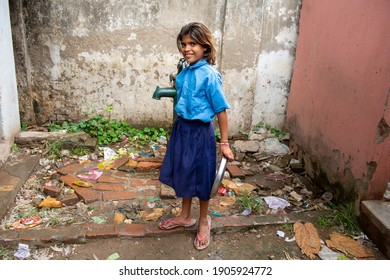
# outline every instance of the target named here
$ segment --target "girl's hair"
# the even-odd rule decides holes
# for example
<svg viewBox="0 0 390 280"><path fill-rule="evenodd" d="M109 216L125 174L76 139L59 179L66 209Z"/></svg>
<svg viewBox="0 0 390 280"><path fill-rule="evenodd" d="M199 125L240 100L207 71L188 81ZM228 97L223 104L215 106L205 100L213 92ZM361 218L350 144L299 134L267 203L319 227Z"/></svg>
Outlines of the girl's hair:
<svg viewBox="0 0 390 280"><path fill-rule="evenodd" d="M181 47L181 41L184 36L188 35L204 48L207 50L203 53L206 60L209 64L214 65L216 61L216 50L214 44L214 40L211 32L207 26L201 23L197 22L191 22L183 27L177 37L177 45L180 51Z"/></svg>

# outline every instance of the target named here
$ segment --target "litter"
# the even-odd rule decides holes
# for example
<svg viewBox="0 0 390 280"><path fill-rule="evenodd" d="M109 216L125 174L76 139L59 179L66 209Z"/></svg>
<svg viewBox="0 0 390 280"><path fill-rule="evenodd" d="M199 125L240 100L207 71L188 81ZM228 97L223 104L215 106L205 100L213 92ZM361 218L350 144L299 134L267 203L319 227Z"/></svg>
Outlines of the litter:
<svg viewBox="0 0 390 280"><path fill-rule="evenodd" d="M318 256L323 260L338 260L340 256L344 256L343 255L339 253L332 250L326 246L322 245L321 248L320 253L319 251Z"/></svg>
<svg viewBox="0 0 390 280"><path fill-rule="evenodd" d="M213 216L220 217L223 215L217 212L213 211L211 213Z"/></svg>
<svg viewBox="0 0 390 280"><path fill-rule="evenodd" d="M96 180L104 173L99 171L94 170L90 170L86 173L84 174L80 174L76 176L83 179L92 180Z"/></svg>
<svg viewBox="0 0 390 280"><path fill-rule="evenodd" d="M42 218L40 216L34 215L33 216L26 218L21 219L16 222L15 221L12 225L11 223L10 229L21 229L30 228L38 225L42 222Z"/></svg>
<svg viewBox="0 0 390 280"><path fill-rule="evenodd" d="M113 150L107 147L104 147L103 152L104 150L104 158L105 162L106 160L110 160L117 156L117 153Z"/></svg>
<svg viewBox="0 0 390 280"><path fill-rule="evenodd" d="M76 181L72 183L77 186L82 187L88 188L93 186L91 183L83 181Z"/></svg>
<svg viewBox="0 0 390 280"><path fill-rule="evenodd" d="M277 236L284 238L285 237L285 233L283 231L277 230Z"/></svg>
<svg viewBox="0 0 390 280"><path fill-rule="evenodd" d="M280 208L283 209L288 206L290 206L290 203L287 201L281 198L273 196L266 196L268 197L264 197L264 199L267 204L269 208L274 209L276 210Z"/></svg>
<svg viewBox="0 0 390 280"><path fill-rule="evenodd" d="M287 237L285 238L285 242L292 242L296 240L295 238L295 234L292 238Z"/></svg>
<svg viewBox="0 0 390 280"><path fill-rule="evenodd" d="M102 224L106 222L106 219L104 217L98 216L94 216L90 218L92 219L91 220L95 223L98 224Z"/></svg>
<svg viewBox="0 0 390 280"><path fill-rule="evenodd" d="M62 207L62 203L54 198L45 198L38 206L38 208L45 208L43 207L50 208L60 208Z"/></svg>
<svg viewBox="0 0 390 280"><path fill-rule="evenodd" d="M107 259L108 260L116 260L120 258L120 255L118 253L114 253L110 255Z"/></svg>
<svg viewBox="0 0 390 280"><path fill-rule="evenodd" d="M19 243L17 251L14 254L15 257L20 259L24 259L30 257L30 255L29 246L26 244Z"/></svg>
<svg viewBox="0 0 390 280"><path fill-rule="evenodd" d="M245 208L243 212L240 214L243 216L249 216L250 215L252 211L251 208Z"/></svg>

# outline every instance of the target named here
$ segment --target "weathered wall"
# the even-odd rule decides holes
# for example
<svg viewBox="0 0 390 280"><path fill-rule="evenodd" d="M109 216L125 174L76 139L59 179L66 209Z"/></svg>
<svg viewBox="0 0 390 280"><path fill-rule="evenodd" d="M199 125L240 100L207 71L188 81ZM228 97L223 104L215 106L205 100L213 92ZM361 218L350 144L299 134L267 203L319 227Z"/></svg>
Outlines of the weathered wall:
<svg viewBox="0 0 390 280"><path fill-rule="evenodd" d="M335 0L331 1L303 1L300 22L299 36L287 114L287 124L295 143L303 149L305 155L305 166L311 176L321 179L331 187L342 186L334 190L346 195L358 194L359 199L381 198L386 188L390 175L390 141L389 134L390 114L389 110L390 82L390 49L389 22L390 1L384 0L367 1L363 0Z"/></svg>
<svg viewBox="0 0 390 280"><path fill-rule="evenodd" d="M91 0L81 1L47 0L27 1L11 1L11 8L22 122L41 123L49 121L76 120L84 118L86 113L103 113L105 105L113 105L112 117L128 121L135 125L170 125L172 116L172 100L164 99L157 101L151 98L156 86L169 87L169 75L176 72L176 65L180 57L176 47L175 38L181 27L191 21L202 21L213 30L219 52L218 69L223 75L224 89L232 107L229 113L231 135L243 130L248 130L254 121L266 119L273 125L282 126L282 117L274 111L282 112L289 86L288 81L292 66L290 52L294 45L294 37L300 0L262 0L190 0L185 2L177 1L129 1L121 0L115 1ZM279 57L278 68L269 67L269 55L266 64L259 62L259 54L272 54L274 48L275 53L287 51L288 55ZM264 94L271 101L263 107ZM266 82L258 77L268 77ZM291 40L290 44L285 44L286 40ZM256 87L256 82L264 85Z"/></svg>
<svg viewBox="0 0 390 280"><path fill-rule="evenodd" d="M300 1L282 0L277 1L265 1L262 11L263 17L263 21L261 37L260 54L257 61L256 96L253 106L252 119L252 126L261 121L271 124L275 127L280 129L284 129L286 111L292 73L292 68L295 58L295 50L298 33L298 27L300 11Z"/></svg>
<svg viewBox="0 0 390 280"><path fill-rule="evenodd" d="M11 30L8 0L0 0L0 74L0 151L0 165L5 161L10 153L10 148L13 142L15 136L19 133L20 128L17 87L16 80L14 58L13 54Z"/></svg>

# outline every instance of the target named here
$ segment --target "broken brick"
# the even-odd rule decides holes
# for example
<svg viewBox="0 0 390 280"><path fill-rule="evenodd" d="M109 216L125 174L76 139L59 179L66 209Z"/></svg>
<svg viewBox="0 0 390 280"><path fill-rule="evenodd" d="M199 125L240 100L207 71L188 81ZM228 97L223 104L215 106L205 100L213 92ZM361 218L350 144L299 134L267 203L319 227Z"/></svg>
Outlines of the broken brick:
<svg viewBox="0 0 390 280"><path fill-rule="evenodd" d="M83 203L89 203L93 202L98 201L100 200L100 196L98 192L94 190L86 188L78 187L74 189L76 194L85 202Z"/></svg>
<svg viewBox="0 0 390 280"><path fill-rule="evenodd" d="M162 163L156 162L139 162L136 168L136 172L145 172L157 170L161 168Z"/></svg>
<svg viewBox="0 0 390 280"><path fill-rule="evenodd" d="M129 160L129 158L127 157L122 157L120 158L115 160L112 164L111 170L112 169L117 169L128 162Z"/></svg>
<svg viewBox="0 0 390 280"><path fill-rule="evenodd" d="M60 196L61 192L61 189L59 187L55 186L44 186L43 189L43 193L48 196L55 198L59 196Z"/></svg>
<svg viewBox="0 0 390 280"><path fill-rule="evenodd" d="M80 200L78 196L74 193L69 193L71 194L67 194L60 199L61 203L66 206L71 206L77 204Z"/></svg>
<svg viewBox="0 0 390 280"><path fill-rule="evenodd" d="M228 165L227 167L227 171L228 171L232 179L233 178L245 178L245 174L243 172L238 166L234 165Z"/></svg>

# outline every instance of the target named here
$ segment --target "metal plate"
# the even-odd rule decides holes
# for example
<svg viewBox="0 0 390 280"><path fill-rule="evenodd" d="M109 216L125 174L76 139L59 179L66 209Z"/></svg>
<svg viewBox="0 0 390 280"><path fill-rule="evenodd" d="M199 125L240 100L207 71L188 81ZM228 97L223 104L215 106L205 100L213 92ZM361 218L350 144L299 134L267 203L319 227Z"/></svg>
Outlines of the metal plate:
<svg viewBox="0 0 390 280"><path fill-rule="evenodd" d="M211 193L211 197L214 197L217 193L225 172L226 170L227 165L228 161L226 157L222 156L221 162L217 171L216 175L212 188Z"/></svg>

